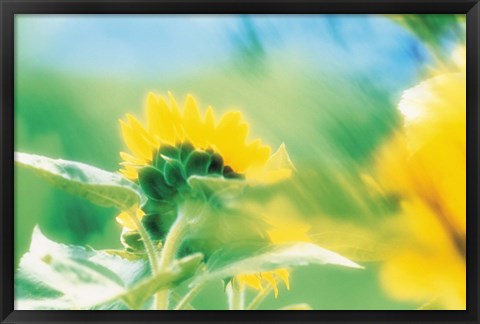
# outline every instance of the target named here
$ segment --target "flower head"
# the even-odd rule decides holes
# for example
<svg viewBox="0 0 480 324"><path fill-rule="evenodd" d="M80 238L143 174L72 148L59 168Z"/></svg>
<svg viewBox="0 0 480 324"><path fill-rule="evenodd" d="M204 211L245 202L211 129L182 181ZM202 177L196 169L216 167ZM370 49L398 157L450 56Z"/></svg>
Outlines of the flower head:
<svg viewBox="0 0 480 324"><path fill-rule="evenodd" d="M206 176L243 179L252 184L275 182L290 176L293 166L283 145L272 155L270 147L262 143L260 139L248 140L249 126L243 119L240 111L230 111L224 114L217 123L212 106L208 107L205 114L201 113L192 94L187 96L183 109L181 110L172 94L168 93L169 101L150 92L147 99L146 114L147 120L145 125L128 113L126 119L120 121L124 141L131 153L121 152L123 170L119 170L125 177L139 182L150 201L144 208L148 214L152 208L157 212L160 208L165 215L171 205L171 201L178 193L188 189L188 179L192 176ZM129 223L127 214L123 213L116 219L122 224Z"/></svg>
<svg viewBox="0 0 480 324"><path fill-rule="evenodd" d="M399 105L404 120L403 129L384 146L378 156L377 163L378 178L385 192L393 192L400 197L400 210L395 227L398 233L395 248L390 251L390 257L385 263L381 272L381 277L385 287L392 296L402 299L423 302L433 300L443 308L452 309L465 309L466 290L465 273L466 199L466 84L464 56L462 60L455 59L454 68L449 71L439 70L433 77L406 91Z"/></svg>
<svg viewBox="0 0 480 324"><path fill-rule="evenodd" d="M212 106L208 108L203 116L200 111L193 96L188 95L182 112L179 108L173 95L169 93L169 102L160 96L150 93L147 100L147 123L143 126L133 115L127 115L125 120L120 121L124 141L132 154L121 152L123 168L120 172L133 181L139 177L139 170L146 166L154 165L173 158L170 154L180 154L186 164L192 153L198 158L194 161L200 160L200 154L205 160L200 173L212 173L216 172L227 177L234 174L249 179L259 178L261 182L289 176L292 168L282 164L276 168L272 168L271 153L271 148L263 144L259 138L248 142L249 127L247 123L242 120L242 113L238 111L230 111L223 115L217 123ZM269 174L262 173L270 165Z"/></svg>
<svg viewBox="0 0 480 324"><path fill-rule="evenodd" d="M273 155L270 147L262 143L259 138L248 142L249 125L243 121L242 114L237 111L230 111L224 114L217 123L212 106L208 107L205 114L201 113L193 96L187 96L183 109L179 108L172 94L168 93L169 101L152 93L148 95L146 111L147 123L144 125L131 115L127 115L125 120L120 121L123 138L131 153L121 152L123 170L119 171L126 177L139 183L149 200L137 214L137 218L145 220L152 218L151 214L159 214L155 221L167 227L177 215L173 211L176 197L191 189L189 179L194 176L228 179L243 179L249 184L268 184L287 178L291 175L293 167L283 143ZM277 282L282 279L289 288L288 273L287 269L278 269L274 271L255 274L239 274L234 280L257 289L263 289L265 283L271 284L277 297L278 292ZM128 214L122 212L116 219L129 231L136 229L135 223L130 220ZM228 220L235 225L234 218ZM217 219L220 225L225 222Z"/></svg>

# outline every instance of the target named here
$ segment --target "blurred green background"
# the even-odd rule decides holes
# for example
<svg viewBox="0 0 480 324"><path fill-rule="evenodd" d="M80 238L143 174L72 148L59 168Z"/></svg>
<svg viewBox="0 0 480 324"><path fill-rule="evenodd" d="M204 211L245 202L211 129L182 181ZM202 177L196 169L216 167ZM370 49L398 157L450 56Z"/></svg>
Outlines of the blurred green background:
<svg viewBox="0 0 480 324"><path fill-rule="evenodd" d="M146 94L151 91L161 94L171 91L180 100L188 93L195 95L200 106L212 105L218 114L232 108L241 109L250 125L251 136L259 137L275 148L284 141L298 171L293 184L286 189L305 219L313 221L320 217L351 222L374 231L378 220L388 216L388 202L371 200L359 176L359 170L369 166L373 150L400 123L395 108L403 90L416 84L435 53L448 53L451 44L460 33L456 16L416 16L399 24L389 17L342 15L304 16L221 16L174 17L160 16L83 16L65 17L19 15L16 19L15 82L15 150L83 162L111 171L118 170L119 152L125 149L121 139L118 120L128 113L143 117ZM52 187L29 171L15 169L15 264L28 248L33 227L38 224L47 237L66 244L89 245L96 249L121 248L119 238L121 227L115 222L116 210L97 207ZM420 305L396 302L384 294L377 279L378 263L365 261L366 270L360 271L330 267L311 266L295 270L292 275L292 289L287 294L282 286L278 300L268 297L260 308L270 309L305 301L317 309L414 309ZM226 307L221 284L212 284L192 303L200 309L222 309ZM412 26L422 26L419 36L412 33Z"/></svg>

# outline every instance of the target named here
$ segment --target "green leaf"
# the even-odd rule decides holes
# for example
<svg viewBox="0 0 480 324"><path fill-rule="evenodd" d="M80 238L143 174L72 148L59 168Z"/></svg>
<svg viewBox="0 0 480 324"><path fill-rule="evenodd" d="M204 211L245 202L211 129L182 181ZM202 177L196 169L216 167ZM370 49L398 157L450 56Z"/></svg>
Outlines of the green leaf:
<svg viewBox="0 0 480 324"><path fill-rule="evenodd" d="M135 252L144 251L144 244L140 234L135 230L130 230L126 228L123 228L120 238L120 240L122 244L128 252Z"/></svg>
<svg viewBox="0 0 480 324"><path fill-rule="evenodd" d="M83 163L58 159L53 159L46 157L37 155L15 152L15 164L32 170L49 181L54 185L72 194L86 199L98 205L106 207L116 207L121 210L126 210L137 204L141 205L143 196L139 187L135 184L118 174L105 171Z"/></svg>
<svg viewBox="0 0 480 324"><path fill-rule="evenodd" d="M153 277L149 277L150 271L146 259L130 259L123 258L112 252L107 253L81 247L58 244L46 238L36 226L33 234L30 251L22 257L15 279L15 297L17 309L127 309L131 308L138 309L144 306L148 300L156 291L177 285L194 274L203 258L202 254L195 254L173 262L172 267Z"/></svg>
<svg viewBox="0 0 480 324"><path fill-rule="evenodd" d="M130 261L136 261L143 260L147 258L147 256L144 251L138 252L130 252L126 250L105 249L104 250L100 250L100 252L103 252L108 254L111 255L117 256L123 259ZM158 249L162 248L161 247L161 242L157 248Z"/></svg>
<svg viewBox="0 0 480 324"><path fill-rule="evenodd" d="M119 300L122 295L126 293L129 286L149 273L147 263L143 260L131 262L114 255L75 246L69 246L53 242L46 238L36 226L33 233L30 249L22 258L15 279L15 297L17 309L90 309ZM120 306L115 307L125 308Z"/></svg>
<svg viewBox="0 0 480 324"><path fill-rule="evenodd" d="M296 266L302 266L310 264L327 264L338 265L353 268L362 268L361 266L350 260L334 252L325 249L315 244L299 242L282 244L263 243L239 244L225 247L212 254L206 266L206 271L191 284L192 286L204 281L219 280L240 274L255 273Z"/></svg>

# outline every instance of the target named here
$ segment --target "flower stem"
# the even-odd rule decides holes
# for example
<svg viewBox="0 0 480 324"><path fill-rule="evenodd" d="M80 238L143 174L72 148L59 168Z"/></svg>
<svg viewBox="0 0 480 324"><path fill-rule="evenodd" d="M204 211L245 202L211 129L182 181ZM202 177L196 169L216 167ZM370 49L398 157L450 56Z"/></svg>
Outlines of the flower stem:
<svg viewBox="0 0 480 324"><path fill-rule="evenodd" d="M232 310L243 310L244 308L244 287L240 287L242 285L234 286L233 280L227 288L229 305L229 309Z"/></svg>
<svg viewBox="0 0 480 324"><path fill-rule="evenodd" d="M129 211L128 214L133 222L134 222L141 237L143 241L145 248L149 261L152 273L153 277L154 276L160 273L159 263L155 249L153 243L150 238L145 228L139 219L135 216L135 211ZM154 304L157 305L158 301L158 292L154 297Z"/></svg>
<svg viewBox="0 0 480 324"><path fill-rule="evenodd" d="M258 306L270 292L273 288L272 284L271 286L270 284L268 287L260 291L256 296L251 302L246 309L249 310L253 310L257 308Z"/></svg>
<svg viewBox="0 0 480 324"><path fill-rule="evenodd" d="M128 214L137 227L137 229L143 241L145 248L149 261L152 271L153 275L159 274L159 265L157 255L153 243L150 238L143 225L140 221L136 216L134 211L132 214L131 210Z"/></svg>
<svg viewBox="0 0 480 324"><path fill-rule="evenodd" d="M159 263L159 272L163 271L167 269L175 258L177 251L182 241L182 237L184 233L187 226L187 222L185 218L180 212L174 224L171 227L169 232L165 240L164 245L161 252ZM156 296L156 310L168 310L170 291L169 289L165 289L158 292Z"/></svg>
<svg viewBox="0 0 480 324"><path fill-rule="evenodd" d="M175 310L181 310L185 308L193 298L197 295L199 291L203 288L204 284L199 284L195 286L190 290L190 291L185 294L183 298L179 301L175 308Z"/></svg>

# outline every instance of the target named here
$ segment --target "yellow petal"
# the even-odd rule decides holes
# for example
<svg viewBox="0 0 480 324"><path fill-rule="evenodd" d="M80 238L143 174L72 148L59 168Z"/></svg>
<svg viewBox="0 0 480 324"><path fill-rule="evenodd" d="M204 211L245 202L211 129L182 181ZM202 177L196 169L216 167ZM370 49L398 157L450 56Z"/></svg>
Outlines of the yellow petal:
<svg viewBox="0 0 480 324"><path fill-rule="evenodd" d="M142 165L147 163L149 161L135 157L125 152L120 152L120 156L124 161L129 162L136 165Z"/></svg>
<svg viewBox="0 0 480 324"><path fill-rule="evenodd" d="M157 140L149 133L145 129L138 121L136 118L129 114L126 115L127 119L127 120L133 131L137 133L139 136L143 137L144 141L153 149L157 148L158 144Z"/></svg>
<svg viewBox="0 0 480 324"><path fill-rule="evenodd" d="M152 148L146 140L140 135L133 130L131 126L127 125L124 121L120 120L123 138L125 143L130 150L138 157L145 160L152 161Z"/></svg>
<svg viewBox="0 0 480 324"><path fill-rule="evenodd" d="M290 274L288 270L286 269L278 269L274 271L276 272L275 273L283 280L285 284L287 289L290 290L289 276Z"/></svg>
<svg viewBox="0 0 480 324"><path fill-rule="evenodd" d="M252 168L247 171L246 175L246 179L252 183L267 184L278 182L291 177L292 173L295 168L287 152L284 144L282 143L275 153L270 156L266 162L263 167ZM261 161L265 158L262 157L259 164L262 165ZM262 154L267 155L267 150ZM258 156L258 150L255 154Z"/></svg>
<svg viewBox="0 0 480 324"><path fill-rule="evenodd" d="M262 278L269 282L272 286L274 291L274 295L276 299L278 296L278 288L274 277L272 273L270 272L262 272L261 274Z"/></svg>
<svg viewBox="0 0 480 324"><path fill-rule="evenodd" d="M136 230L137 228L136 224L135 223L126 212L122 212L116 217L116 221L121 225L126 228L130 230Z"/></svg>
<svg viewBox="0 0 480 324"><path fill-rule="evenodd" d="M160 105L156 95L150 92L147 97L146 115L147 119L147 127L149 132L154 136L160 137L161 123L161 119L162 119L160 111Z"/></svg>
<svg viewBox="0 0 480 324"><path fill-rule="evenodd" d="M185 131L181 114L176 101L172 93L169 90L168 95L168 96L170 100L170 109L172 122L174 126L175 132L175 143L179 143L185 140Z"/></svg>
<svg viewBox="0 0 480 324"><path fill-rule="evenodd" d="M215 118L213 109L210 105L207 109L205 117L205 122L206 128L207 130L211 130L213 132L215 125Z"/></svg>
<svg viewBox="0 0 480 324"><path fill-rule="evenodd" d="M190 141L194 147L205 147L206 143L205 128L200 118L200 114L196 103L194 99L191 95L188 95L185 105L184 118L184 124L187 135Z"/></svg>
<svg viewBox="0 0 480 324"><path fill-rule="evenodd" d="M145 216L145 212L141 209L139 207L136 211L136 217L141 221L144 216Z"/></svg>
<svg viewBox="0 0 480 324"><path fill-rule="evenodd" d="M137 180L138 178L138 174L136 170L134 169L120 169L119 172L124 175L127 179L133 180Z"/></svg>
<svg viewBox="0 0 480 324"><path fill-rule="evenodd" d="M157 99L158 101L158 108L160 119L158 133L161 141L168 143L170 145L175 145L175 124L176 122L173 117L168 104L160 95Z"/></svg>
<svg viewBox="0 0 480 324"><path fill-rule="evenodd" d="M136 224L135 223L131 218L127 212L121 212L116 218L117 222L124 227L130 230L136 230L137 228ZM136 211L136 215L137 219L141 221L145 214L139 207Z"/></svg>
<svg viewBox="0 0 480 324"><path fill-rule="evenodd" d="M253 274L240 274L242 275L237 275L236 277L242 285L246 284L251 287L258 290L263 290L263 288L261 284L261 280L257 275Z"/></svg>

